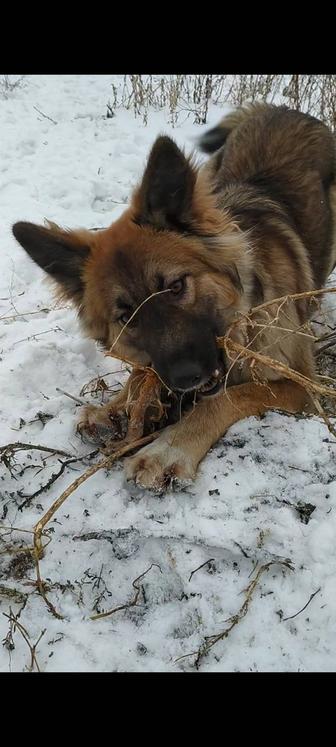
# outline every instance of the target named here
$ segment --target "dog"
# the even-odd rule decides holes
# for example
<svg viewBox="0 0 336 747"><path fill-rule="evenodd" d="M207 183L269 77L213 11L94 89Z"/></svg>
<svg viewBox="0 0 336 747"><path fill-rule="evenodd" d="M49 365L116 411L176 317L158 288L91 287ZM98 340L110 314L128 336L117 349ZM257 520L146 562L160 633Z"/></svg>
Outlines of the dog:
<svg viewBox="0 0 336 747"><path fill-rule="evenodd" d="M268 384L262 387L246 360L232 363L218 346L217 338L226 334L257 351L267 351L267 355L310 378L314 376L314 361L311 337L301 332L315 307L305 298L279 305L272 323L265 324L265 312L252 318L261 328L233 324L237 318L246 319L251 308L287 295L301 293L322 287L336 263L336 208L335 147L333 135L323 123L309 115L283 107L259 103L238 108L200 139L200 148L210 156L200 167L184 154L170 137L158 136L151 150L141 182L135 190L129 206L118 220L105 230L64 230L52 223L42 226L20 221L13 226L13 235L30 256L55 281L60 295L76 305L84 331L108 350L113 346L117 355L141 366L152 366L170 389L187 397L196 393L199 401L180 420L166 427L154 441L126 460L126 476L145 488L161 491L173 480L188 481L195 478L198 466L210 448L232 424L248 416L258 416L273 408L292 413L303 410L308 399L305 389L266 366L259 366L258 373ZM111 413L123 411L132 383L132 374L124 390L103 408L87 407L81 419L81 427L104 423L111 426Z"/></svg>

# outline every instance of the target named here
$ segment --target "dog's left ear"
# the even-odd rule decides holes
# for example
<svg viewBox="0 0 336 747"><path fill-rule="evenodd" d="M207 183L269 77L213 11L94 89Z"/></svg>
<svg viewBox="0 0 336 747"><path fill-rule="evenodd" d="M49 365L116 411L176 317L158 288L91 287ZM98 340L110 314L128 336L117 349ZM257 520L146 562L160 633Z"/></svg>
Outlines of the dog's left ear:
<svg viewBox="0 0 336 747"><path fill-rule="evenodd" d="M175 142L166 136L160 136L155 142L150 154L141 185L135 197L135 207L139 223L149 223L162 228L171 228L177 230L189 230L192 216L192 205L193 193L196 180L196 173L189 161L178 147Z"/></svg>
<svg viewBox="0 0 336 747"><path fill-rule="evenodd" d="M83 273L86 262L90 255L90 248L89 244L80 233L62 230L54 224L48 224L48 227L41 226L26 222L17 222L12 229L14 236L28 254L57 284L60 290L61 294L80 304L84 289Z"/></svg>

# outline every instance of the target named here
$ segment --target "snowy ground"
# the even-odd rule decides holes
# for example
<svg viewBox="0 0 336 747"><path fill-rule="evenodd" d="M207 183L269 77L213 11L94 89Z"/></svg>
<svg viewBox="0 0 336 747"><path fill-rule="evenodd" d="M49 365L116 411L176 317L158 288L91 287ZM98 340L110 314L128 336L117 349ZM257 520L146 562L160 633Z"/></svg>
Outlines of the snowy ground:
<svg viewBox="0 0 336 747"><path fill-rule="evenodd" d="M36 578L29 554L8 552L31 542L31 536L16 529L30 530L57 497L91 462L72 463L50 489L42 492L20 510L25 495L33 493L59 470L61 457L39 452L18 452L13 475L1 464L0 491L0 638L7 641L0 649L0 671L24 671L31 661L28 646L18 630L13 633L14 649L8 637L10 607L15 615L26 600L19 619L34 643L46 628L36 652L41 671L192 671L195 656L176 662L178 658L197 650L206 637L223 631L231 623L225 621L240 610L255 565L289 557L295 570L273 564L261 577L245 617L200 663L200 671L336 671L336 487L335 448L332 436L316 417L307 421L270 412L263 420L251 418L234 426L202 463L197 481L189 492L171 492L160 498L133 489L124 483L122 465L115 466L108 474L98 473L72 494L49 524L51 540L41 564L42 577L49 581L48 597L65 619L55 619L30 583ZM152 113L147 126L122 109L111 119L105 119L107 101L111 98L111 76L31 76L6 99L0 97L0 217L1 263L0 290L1 430L0 445L18 441L60 449L80 458L91 450L75 435L76 403L55 390L57 386L77 396L84 384L99 374L112 387L126 377L110 359L105 359L93 343L81 336L74 311L67 307L56 307L42 272L28 259L11 235L10 224L19 219L42 222L45 217L65 226L103 227L119 216L142 169L153 138L163 130L189 149L201 128L192 124L192 117L172 131L165 113ZM136 592L131 582L153 565L142 581L137 605L92 622L89 615L131 602ZM305 524L301 504L312 504L315 508ZM215 123L221 113L212 108L210 122ZM318 589L306 610L290 620L301 609ZM44 118L34 107L53 119Z"/></svg>

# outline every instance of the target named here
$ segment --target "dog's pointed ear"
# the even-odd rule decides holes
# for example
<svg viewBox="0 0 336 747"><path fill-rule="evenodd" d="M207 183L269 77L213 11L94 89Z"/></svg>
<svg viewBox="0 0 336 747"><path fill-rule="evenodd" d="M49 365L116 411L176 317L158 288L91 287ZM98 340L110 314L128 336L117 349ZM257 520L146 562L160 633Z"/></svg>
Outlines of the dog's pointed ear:
<svg viewBox="0 0 336 747"><path fill-rule="evenodd" d="M166 136L160 136L156 141L150 153L146 169L139 189L135 197L135 203L136 217L139 223L149 223L161 228L171 228L179 230L188 230L192 217L192 201L196 178L196 172L189 161L173 140Z"/></svg>
<svg viewBox="0 0 336 747"><path fill-rule="evenodd" d="M40 226L27 222L18 222L11 227L15 238L35 262L56 281L63 295L80 303L84 287L82 276L85 263L90 254L90 247L79 233L62 230L54 224L49 224L49 227Z"/></svg>

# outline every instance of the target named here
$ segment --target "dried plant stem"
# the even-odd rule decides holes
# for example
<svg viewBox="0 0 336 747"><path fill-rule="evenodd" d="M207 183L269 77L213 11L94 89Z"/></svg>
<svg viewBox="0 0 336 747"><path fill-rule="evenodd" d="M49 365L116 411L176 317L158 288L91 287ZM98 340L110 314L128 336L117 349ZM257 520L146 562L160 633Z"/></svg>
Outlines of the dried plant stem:
<svg viewBox="0 0 336 747"><path fill-rule="evenodd" d="M262 329L263 331L274 328L276 331L289 333L285 335L281 335L278 339L283 340L287 338L288 336L293 334L302 336L308 338L313 341L317 341L320 339L312 334L301 332L299 327L292 329L287 328L280 326L277 322L276 318L267 324L252 322L253 329L258 328ZM269 345L274 345L275 343L273 342Z"/></svg>
<svg viewBox="0 0 336 747"><path fill-rule="evenodd" d="M90 618L91 620L95 620L110 616L116 612L135 606L136 606L141 591L141 587L136 584L145 577L150 570L154 567L160 568L159 569L162 574L162 570L158 564L152 563L150 567L133 581L132 585L136 592L133 599L129 602L114 608L112 610L95 615Z"/></svg>
<svg viewBox="0 0 336 747"><path fill-rule="evenodd" d="M14 452L21 450L36 450L43 451L67 457L72 457L69 453L63 451L55 448L46 447L40 445L28 444L20 442L14 442L0 447L0 457L3 459L9 456L13 456Z"/></svg>
<svg viewBox="0 0 336 747"><path fill-rule="evenodd" d="M34 546L30 546L16 547L12 544L13 545L7 545L4 549L0 550L0 555L11 554L13 555L25 553L31 553L35 558L35 550ZM35 530L29 530L20 528L13 526L8 526L0 524L0 531L5 530L1 536L1 538L7 534L12 534L13 531L16 531L33 535ZM44 550L52 540L51 536L49 536L44 532L42 532L42 536L48 541L43 545L42 550Z"/></svg>
<svg viewBox="0 0 336 747"><path fill-rule="evenodd" d="M0 597L3 596L10 598L14 601L21 603L27 600L28 596L28 594L17 590L16 588L10 587L6 587L5 585L1 584L0 585Z"/></svg>
<svg viewBox="0 0 336 747"><path fill-rule="evenodd" d="M21 492L23 491L18 491L18 495L23 498L25 498L24 502L18 507L21 512L25 506L30 505L32 499L36 497L50 488L59 477L63 474L65 470L68 465L92 458L97 455L99 449L96 449L88 454L87 454L82 457L76 457L68 459L61 463L61 467L59 471L55 473L53 473L47 482L34 492L28 495Z"/></svg>
<svg viewBox="0 0 336 747"><path fill-rule="evenodd" d="M289 301L293 301L300 300L306 298L314 298L320 296L324 294L332 293L336 293L336 287L333 287L328 288L328 287L321 289L303 292L295 294L290 294L270 300L252 308L248 316L259 312L264 309L279 303L285 304Z"/></svg>
<svg viewBox="0 0 336 747"><path fill-rule="evenodd" d="M321 404L317 398L310 392L310 396L315 407L317 411L324 421L327 427L333 436L336 438L336 431L331 422L330 423L330 419L327 414L324 410Z"/></svg>
<svg viewBox="0 0 336 747"><path fill-rule="evenodd" d="M262 575L273 565L281 565L293 571L293 568L289 562L281 561L271 561L261 566L260 566L254 578L245 590L245 599L238 613L227 619L229 626L218 634L207 637L203 643L197 651L191 653L178 658L174 661L176 662L191 656L196 656L195 665L198 669L200 662L219 641L227 637L235 626L246 616L252 599L253 594L257 586Z"/></svg>
<svg viewBox="0 0 336 747"><path fill-rule="evenodd" d="M34 529L34 544L37 555L41 558L41 537L43 529L67 498L82 484L94 474L100 470L108 467L119 458L131 450L139 447L153 440L155 433L140 439L130 444L125 445L120 449L105 459L90 467L79 477L74 481L70 485L52 505L36 525Z"/></svg>
<svg viewBox="0 0 336 747"><path fill-rule="evenodd" d="M68 487L59 497L34 527L33 537L34 547L34 555L36 568L37 580L36 584L39 592L43 598L52 614L59 619L63 619L46 596L45 585L41 577L39 565L39 561L43 554L43 549L41 539L43 531L46 525L69 496L82 484L94 474L100 470L105 468L109 468L115 461L123 456L127 453L144 445L150 442L156 438L158 434L153 433L123 446L113 454L89 468Z"/></svg>
<svg viewBox="0 0 336 747"><path fill-rule="evenodd" d="M10 320L15 319L19 317L24 317L29 315L33 315L41 313L47 313L51 310L47 308L41 308L43 309L38 309L33 311L27 312L17 312L16 314L7 316L2 316L0 317L0 321Z"/></svg>
<svg viewBox="0 0 336 747"><path fill-rule="evenodd" d="M35 644L32 645L29 639L29 635L25 627L20 623L15 615L11 611L9 615L5 613L3 613L5 617L9 619L10 622L13 627L13 631L14 633L16 628L18 629L26 643L30 651L31 657L31 663L30 661L29 671L33 671L35 665L38 672L41 672L36 656L36 650L39 643L46 631L46 629L43 629Z"/></svg>
<svg viewBox="0 0 336 747"><path fill-rule="evenodd" d="M56 125L57 125L57 122L55 120L44 113L36 106L34 104L33 108L43 117L49 120Z"/></svg>
<svg viewBox="0 0 336 747"><path fill-rule="evenodd" d="M314 391L320 394L336 398L336 389L323 386L302 374L294 370L282 363L270 357L256 351L251 350L228 337L221 337L217 339L218 346L225 348L229 358L233 352L239 353L239 357L243 357L258 361L264 365L282 374L283 378L291 379L304 388L309 392Z"/></svg>
<svg viewBox="0 0 336 747"><path fill-rule="evenodd" d="M303 608L301 608L298 612L293 615L283 618L282 617L282 622L292 619L293 619L303 612L308 606L314 597L321 591L321 587L319 587L315 592L311 594L309 599L307 603L305 604Z"/></svg>
<svg viewBox="0 0 336 747"><path fill-rule="evenodd" d="M192 577L196 572L204 567L215 560L214 558L210 558L203 563L191 572L188 581L190 582Z"/></svg>
<svg viewBox="0 0 336 747"><path fill-rule="evenodd" d="M56 391L63 394L77 403L81 405L85 405L87 404L85 400L75 396L58 387L56 387Z"/></svg>
<svg viewBox="0 0 336 747"><path fill-rule="evenodd" d="M171 393L171 390L165 382L161 378L157 371L153 368L149 366L143 366L138 363L117 354L111 350L105 353L105 357L112 357L140 371L153 373L154 372L157 377L160 381L162 385L166 388L169 393Z"/></svg>

